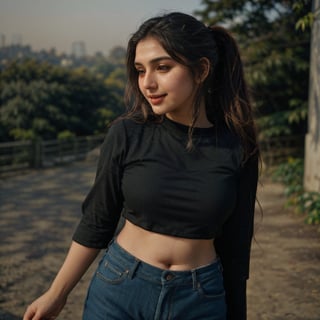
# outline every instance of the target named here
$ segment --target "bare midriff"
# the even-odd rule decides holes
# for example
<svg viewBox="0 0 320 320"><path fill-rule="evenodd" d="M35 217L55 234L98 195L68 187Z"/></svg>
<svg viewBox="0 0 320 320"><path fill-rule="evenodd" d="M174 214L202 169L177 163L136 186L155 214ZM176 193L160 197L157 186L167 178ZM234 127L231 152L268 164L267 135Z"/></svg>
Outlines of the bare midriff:
<svg viewBox="0 0 320 320"><path fill-rule="evenodd" d="M211 263L216 260L216 254L213 243L213 239L190 239L177 237L151 232L133 224L127 220L123 228L117 237L117 243L128 252L140 260L154 266L162 269L180 271L194 269Z"/></svg>

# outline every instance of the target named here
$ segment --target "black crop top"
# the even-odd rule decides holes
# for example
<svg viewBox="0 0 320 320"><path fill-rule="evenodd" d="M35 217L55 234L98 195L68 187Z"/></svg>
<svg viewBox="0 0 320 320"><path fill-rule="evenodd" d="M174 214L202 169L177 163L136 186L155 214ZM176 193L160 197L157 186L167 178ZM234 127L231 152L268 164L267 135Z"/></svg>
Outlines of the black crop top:
<svg viewBox="0 0 320 320"><path fill-rule="evenodd" d="M250 247L253 230L253 219L257 180L257 159L249 161L242 167L242 151L238 138L225 127L195 128L193 134L193 148L190 152L186 148L188 137L188 127L165 118L162 123L148 122L141 124L129 119L120 120L111 126L102 146L94 185L84 201L82 218L73 236L73 240L87 247L105 248L114 235L120 216L145 229L158 233L187 238L200 239L208 239L215 238L215 246L224 267L225 281L237 282L248 278ZM238 290L244 287L237 285Z"/></svg>
<svg viewBox="0 0 320 320"><path fill-rule="evenodd" d="M186 150L188 135L188 127L172 121L166 118L163 123L155 123L139 124L130 120L122 120L111 127L103 146L96 179L94 186L83 204L83 211L84 215L78 230L75 235L75 239L88 246L97 247L105 247L112 237L122 210L122 215L131 222L145 229L158 233L187 238L202 239L211 239L216 237L221 231L222 226L234 209L237 199L237 190L241 158L241 150L237 139L226 129L217 130L213 128L196 128L194 132L194 146L192 151Z"/></svg>

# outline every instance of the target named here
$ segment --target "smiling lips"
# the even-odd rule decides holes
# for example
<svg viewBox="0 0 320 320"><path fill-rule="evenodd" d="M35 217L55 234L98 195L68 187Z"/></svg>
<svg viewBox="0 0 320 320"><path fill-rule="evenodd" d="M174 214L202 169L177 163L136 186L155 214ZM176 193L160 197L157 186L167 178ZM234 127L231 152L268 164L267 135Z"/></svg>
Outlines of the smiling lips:
<svg viewBox="0 0 320 320"><path fill-rule="evenodd" d="M162 103L166 95L167 94L162 94L164 95L154 95L148 96L148 97L150 101L153 105L158 105Z"/></svg>

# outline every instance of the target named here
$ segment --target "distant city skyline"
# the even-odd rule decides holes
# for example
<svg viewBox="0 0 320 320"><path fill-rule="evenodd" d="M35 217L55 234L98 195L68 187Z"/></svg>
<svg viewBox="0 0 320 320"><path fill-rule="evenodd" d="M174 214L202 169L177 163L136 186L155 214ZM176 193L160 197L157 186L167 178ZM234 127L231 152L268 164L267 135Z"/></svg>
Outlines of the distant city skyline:
<svg viewBox="0 0 320 320"><path fill-rule="evenodd" d="M72 53L74 43L84 43L85 50L90 55L99 52L107 55L112 48L119 45L125 47L130 36L145 19L158 14L169 11L180 11L191 14L196 10L201 8L201 0L145 0L141 1L119 0L114 1L100 0L19 0L0 0L0 26L1 44L9 45L13 43L18 44L29 45L35 50L55 48L60 53Z"/></svg>

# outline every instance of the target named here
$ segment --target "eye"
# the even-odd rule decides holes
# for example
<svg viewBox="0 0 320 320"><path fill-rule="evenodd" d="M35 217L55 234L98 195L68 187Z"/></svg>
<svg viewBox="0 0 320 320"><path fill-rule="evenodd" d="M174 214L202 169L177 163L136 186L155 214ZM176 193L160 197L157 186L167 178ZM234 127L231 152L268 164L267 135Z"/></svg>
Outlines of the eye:
<svg viewBox="0 0 320 320"><path fill-rule="evenodd" d="M166 72L170 70L171 68L171 67L167 65L162 65L162 64L158 66L157 69L162 72Z"/></svg>
<svg viewBox="0 0 320 320"><path fill-rule="evenodd" d="M146 72L144 70L140 69L141 70L137 70L137 73L140 75L142 75Z"/></svg>
<svg viewBox="0 0 320 320"><path fill-rule="evenodd" d="M144 74L145 72L145 70L143 69L138 68L140 69L136 69L136 71L139 76Z"/></svg>

